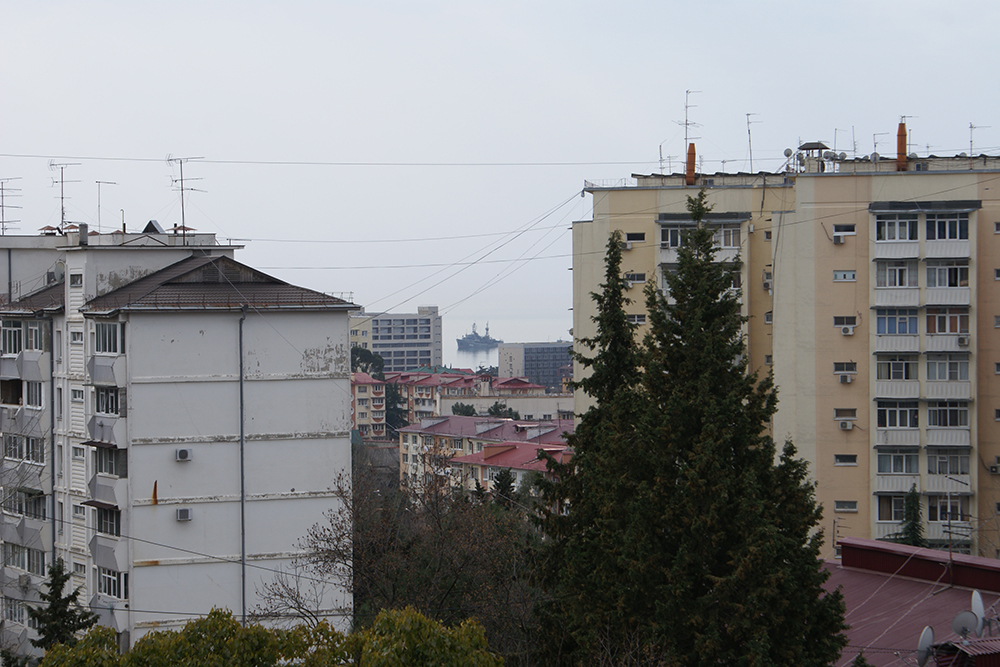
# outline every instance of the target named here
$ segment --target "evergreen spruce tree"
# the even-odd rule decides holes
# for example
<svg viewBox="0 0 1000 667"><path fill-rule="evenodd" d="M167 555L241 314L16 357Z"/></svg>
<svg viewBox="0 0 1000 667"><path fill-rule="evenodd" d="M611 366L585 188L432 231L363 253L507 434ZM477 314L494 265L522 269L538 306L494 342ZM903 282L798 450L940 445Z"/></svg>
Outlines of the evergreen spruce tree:
<svg viewBox="0 0 1000 667"><path fill-rule="evenodd" d="M493 501L503 507L510 507L514 496L514 478L510 468L502 468L495 477L492 484Z"/></svg>
<svg viewBox="0 0 1000 667"><path fill-rule="evenodd" d="M27 611L30 618L36 622L39 638L31 640L33 646L47 650L56 644L63 644L71 646L77 642L76 634L93 626L97 621L97 616L81 607L78 600L81 590L80 586L64 596L64 589L70 577L70 573L65 570L63 559L58 559L49 567L48 578L44 585L47 590L40 595L43 605L39 607L28 607Z"/></svg>
<svg viewBox="0 0 1000 667"><path fill-rule="evenodd" d="M631 301L624 294L628 287L621 270L621 234L611 234L607 246L605 278L600 292L591 295L596 303L596 336L578 341L594 356L577 352L575 358L589 374L574 383L596 401L583 416L567 443L574 449L570 463L559 464L543 454L556 481L540 480L538 486L544 500L541 524L550 540L541 555L542 585L551 593L549 598L538 611L545 643L540 648L542 664L571 664L596 660L600 645L619 642L640 622L621 597L621 586L638 591L644 584L632 578L632 564L623 560L622 541L628 539L621 518L635 511L633 481L644 461L632 454L638 409L639 358L633 324L629 323L625 309Z"/></svg>
<svg viewBox="0 0 1000 667"><path fill-rule="evenodd" d="M927 547L923 532L923 526L921 518L921 498L914 484L904 498L903 521L903 529L898 535L896 541L900 543L918 547Z"/></svg>

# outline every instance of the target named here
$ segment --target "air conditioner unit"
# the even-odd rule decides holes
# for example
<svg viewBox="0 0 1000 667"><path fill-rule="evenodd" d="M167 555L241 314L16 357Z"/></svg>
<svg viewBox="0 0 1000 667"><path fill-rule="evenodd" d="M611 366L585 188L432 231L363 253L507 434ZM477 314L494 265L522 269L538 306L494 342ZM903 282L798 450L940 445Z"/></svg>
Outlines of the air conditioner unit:
<svg viewBox="0 0 1000 667"><path fill-rule="evenodd" d="M855 327L853 326L843 326L841 330L842 335L846 336L850 336L854 335L854 331Z"/></svg>
<svg viewBox="0 0 1000 667"><path fill-rule="evenodd" d="M181 521L192 521L193 510L190 508L180 508L176 510L176 520L180 522Z"/></svg>
<svg viewBox="0 0 1000 667"><path fill-rule="evenodd" d="M772 288L772 281L768 280L764 280L763 283L763 289L767 290L771 290Z"/></svg>
<svg viewBox="0 0 1000 667"><path fill-rule="evenodd" d="M853 376L845 374L841 374L843 375L840 375L840 383L845 384L849 384L854 381L853 380Z"/></svg>
<svg viewBox="0 0 1000 667"><path fill-rule="evenodd" d="M833 238L833 243L836 245L844 244L844 239L843 235L834 235Z"/></svg>
<svg viewBox="0 0 1000 667"><path fill-rule="evenodd" d="M1000 474L1000 465L989 465L989 470L991 474Z"/></svg>
<svg viewBox="0 0 1000 667"><path fill-rule="evenodd" d="M970 336L958 336L957 342L959 346L965 347L969 346L970 342Z"/></svg>
<svg viewBox="0 0 1000 667"><path fill-rule="evenodd" d="M31 577L27 574L19 574L18 577L18 587L23 590L27 590L30 586L31 582Z"/></svg>
<svg viewBox="0 0 1000 667"><path fill-rule="evenodd" d="M189 461L193 459L193 450L189 448L181 448L176 450L176 461Z"/></svg>
<svg viewBox="0 0 1000 667"><path fill-rule="evenodd" d="M839 421L839 429L847 431L853 428L853 421Z"/></svg>

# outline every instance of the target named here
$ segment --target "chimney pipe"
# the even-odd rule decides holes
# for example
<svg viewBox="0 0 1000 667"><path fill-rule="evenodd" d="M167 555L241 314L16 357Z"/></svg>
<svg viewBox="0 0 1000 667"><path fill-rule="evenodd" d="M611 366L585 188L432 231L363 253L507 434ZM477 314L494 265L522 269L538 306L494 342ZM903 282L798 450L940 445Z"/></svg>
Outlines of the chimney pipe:
<svg viewBox="0 0 1000 667"><path fill-rule="evenodd" d="M907 134L905 122L900 122L898 127L897 136L897 152L896 165L897 171L907 171L907 156L906 152L907 146Z"/></svg>
<svg viewBox="0 0 1000 667"><path fill-rule="evenodd" d="M685 182L687 186L693 186L695 183L695 175L696 153L695 145L693 142L688 145Z"/></svg>
<svg viewBox="0 0 1000 667"><path fill-rule="evenodd" d="M89 234L88 223L80 223L78 227L78 232L79 238L78 242L79 246L87 246L89 242L88 232Z"/></svg>

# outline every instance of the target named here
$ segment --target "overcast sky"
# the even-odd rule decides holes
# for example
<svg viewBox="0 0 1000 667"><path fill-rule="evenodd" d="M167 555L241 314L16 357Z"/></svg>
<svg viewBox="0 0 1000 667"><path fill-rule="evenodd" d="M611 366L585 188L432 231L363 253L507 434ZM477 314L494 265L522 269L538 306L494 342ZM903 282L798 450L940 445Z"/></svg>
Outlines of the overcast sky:
<svg viewBox="0 0 1000 667"><path fill-rule="evenodd" d="M689 116L704 171L748 170L747 113L751 115L755 170L781 168L783 149L816 139L857 154L895 154L895 124L906 114L915 153L952 154L968 150L972 122L976 152L1000 153L995 32L1000 13L997 2L514 2L174 2L2 2L0 20L0 178L21 192L5 216L20 219L12 231L31 234L61 218L49 162L78 163L65 171L68 220L111 226L139 230L151 218L168 227L181 219L180 195L169 186L178 171L165 157L202 157L185 165L188 184L187 226L246 244L236 258L294 283L331 293L345 292L370 310L439 305L445 313L445 362L455 362L454 338L489 320L492 334L508 341L567 339L571 321L571 221L590 217L590 196L580 198L583 183L659 171L660 146L676 172L684 147L685 90L691 90ZM102 186L99 217L97 180L118 183Z"/></svg>

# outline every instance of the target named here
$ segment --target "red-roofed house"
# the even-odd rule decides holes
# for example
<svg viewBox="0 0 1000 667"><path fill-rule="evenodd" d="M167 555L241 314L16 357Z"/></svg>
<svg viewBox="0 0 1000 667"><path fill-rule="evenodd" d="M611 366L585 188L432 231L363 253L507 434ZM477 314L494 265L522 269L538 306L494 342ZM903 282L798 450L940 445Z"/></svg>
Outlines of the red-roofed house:
<svg viewBox="0 0 1000 667"><path fill-rule="evenodd" d="M474 490L477 480L486 491L491 491L494 478L502 469L510 469L513 475L515 488L533 473L546 473L546 463L539 458L539 451L543 450L561 463L570 460L573 451L564 444L554 444L542 445L528 442L507 441L495 444L485 445L481 451L466 455L453 457L451 461L453 480L469 490Z"/></svg>

